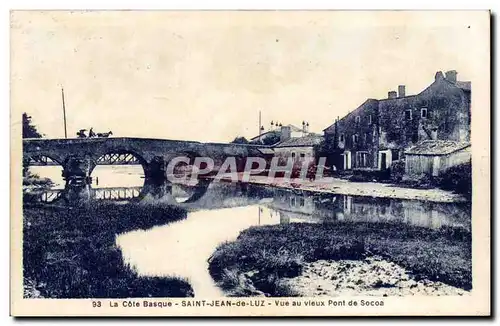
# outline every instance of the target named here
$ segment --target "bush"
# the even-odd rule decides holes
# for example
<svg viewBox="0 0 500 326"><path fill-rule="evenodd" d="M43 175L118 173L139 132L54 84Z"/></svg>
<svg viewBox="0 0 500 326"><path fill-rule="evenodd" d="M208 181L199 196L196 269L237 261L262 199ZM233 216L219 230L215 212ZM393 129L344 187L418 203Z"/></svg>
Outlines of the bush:
<svg viewBox="0 0 500 326"><path fill-rule="evenodd" d="M435 181L439 187L446 190L450 190L461 194L466 196L470 198L472 194L472 171L471 162L461 164L450 168L441 175Z"/></svg>
<svg viewBox="0 0 500 326"><path fill-rule="evenodd" d="M435 180L433 180L430 176L426 174L421 174L423 175L409 177L405 175L402 179L398 182L397 183L399 187L405 187L419 189L429 189L434 188L436 187Z"/></svg>
<svg viewBox="0 0 500 326"><path fill-rule="evenodd" d="M401 160L397 161L394 161L391 166L390 171L390 178L392 182L401 182L405 173L405 161Z"/></svg>
<svg viewBox="0 0 500 326"><path fill-rule="evenodd" d="M384 180L387 180L389 176L388 171L389 170L353 170L353 175L349 177L349 181L356 182L376 182Z"/></svg>

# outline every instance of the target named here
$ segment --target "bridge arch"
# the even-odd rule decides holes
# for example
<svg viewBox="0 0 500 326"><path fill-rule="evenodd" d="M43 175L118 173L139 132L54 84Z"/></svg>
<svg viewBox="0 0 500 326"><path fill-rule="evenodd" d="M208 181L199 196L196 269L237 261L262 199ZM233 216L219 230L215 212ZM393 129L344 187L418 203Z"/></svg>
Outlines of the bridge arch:
<svg viewBox="0 0 500 326"><path fill-rule="evenodd" d="M126 148L108 148L107 150L94 153L90 159L92 162L89 169L89 182L95 186L108 187L138 186L143 184L145 178L148 174L148 169L149 165L147 161L140 152ZM105 166L130 166L131 168L126 168L125 174L122 174L124 170L106 169ZM141 166L140 170L131 167L134 166Z"/></svg>
<svg viewBox="0 0 500 326"><path fill-rule="evenodd" d="M148 167L148 163L146 159L137 151L129 149L119 148L114 148L94 155L93 159L94 163L89 173L90 175L97 165L141 165L143 169L144 173L146 173Z"/></svg>
<svg viewBox="0 0 500 326"><path fill-rule="evenodd" d="M34 166L58 166L56 165L63 167L64 165L64 159L60 158L55 155L43 153L29 153L23 155L23 164L25 167Z"/></svg>

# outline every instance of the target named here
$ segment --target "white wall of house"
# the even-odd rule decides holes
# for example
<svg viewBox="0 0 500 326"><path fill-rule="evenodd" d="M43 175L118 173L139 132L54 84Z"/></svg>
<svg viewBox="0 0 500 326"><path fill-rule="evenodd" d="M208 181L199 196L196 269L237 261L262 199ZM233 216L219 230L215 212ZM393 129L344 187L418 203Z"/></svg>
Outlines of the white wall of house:
<svg viewBox="0 0 500 326"><path fill-rule="evenodd" d="M442 156L440 160L440 171L444 171L451 167L465 163L469 162L471 160L471 156L470 147L461 150L450 154L451 155Z"/></svg>
<svg viewBox="0 0 500 326"><path fill-rule="evenodd" d="M352 168L352 156L350 151L344 151L343 155L342 153L343 158L343 162L344 162L343 168L344 170L348 170Z"/></svg>
<svg viewBox="0 0 500 326"><path fill-rule="evenodd" d="M298 160L306 158L314 158L315 155L314 150L312 146L299 146L295 147L276 147L274 148L275 156L285 158L291 157L293 156L295 160Z"/></svg>
<svg viewBox="0 0 500 326"><path fill-rule="evenodd" d="M290 137L293 138L298 138L303 137L307 135L307 133L302 131L291 131Z"/></svg>

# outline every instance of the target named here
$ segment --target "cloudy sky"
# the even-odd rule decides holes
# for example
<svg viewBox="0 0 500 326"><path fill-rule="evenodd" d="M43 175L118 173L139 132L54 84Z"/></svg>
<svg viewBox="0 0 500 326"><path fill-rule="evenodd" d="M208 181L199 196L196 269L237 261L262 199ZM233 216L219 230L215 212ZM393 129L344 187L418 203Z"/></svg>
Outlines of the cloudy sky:
<svg viewBox="0 0 500 326"><path fill-rule="evenodd" d="M267 129L271 120L298 125L304 120L310 122L311 130L319 132L332 123L335 117L344 115L358 106L367 98L383 98L399 84L406 84L408 94L418 93L432 82L436 71L456 69L460 80L473 80L479 68L489 58L484 46L474 46L489 39L476 19L488 13L444 12L436 13L332 12L58 12L13 12L11 18L11 107L13 113L27 112L47 137L64 137L61 103L61 85L65 89L68 136L73 137L78 129L93 127L96 132L113 131L115 137L123 136L210 141L230 141L237 135L252 137L258 132L258 111L262 112L263 125Z"/></svg>

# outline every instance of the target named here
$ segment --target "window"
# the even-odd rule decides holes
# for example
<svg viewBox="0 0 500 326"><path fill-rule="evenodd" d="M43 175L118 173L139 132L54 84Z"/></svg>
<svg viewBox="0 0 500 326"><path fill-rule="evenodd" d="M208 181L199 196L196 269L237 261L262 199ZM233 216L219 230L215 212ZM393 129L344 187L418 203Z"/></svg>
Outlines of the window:
<svg viewBox="0 0 500 326"><path fill-rule="evenodd" d="M340 142L344 142L345 140L345 138L344 134L341 134L340 137Z"/></svg>
<svg viewBox="0 0 500 326"><path fill-rule="evenodd" d="M391 150L392 154L392 161L396 161L399 160L399 150L395 149L393 149Z"/></svg>
<svg viewBox="0 0 500 326"><path fill-rule="evenodd" d="M427 112L427 108L421 108L421 118L427 118L428 114Z"/></svg>
<svg viewBox="0 0 500 326"><path fill-rule="evenodd" d="M366 144L368 140L369 133L365 133L364 136L364 143Z"/></svg>
<svg viewBox="0 0 500 326"><path fill-rule="evenodd" d="M405 111L405 119L407 120L411 120L412 118L412 111L409 109Z"/></svg>
<svg viewBox="0 0 500 326"><path fill-rule="evenodd" d="M418 141L418 132L413 132L411 139L411 140L413 143L417 143Z"/></svg>
<svg viewBox="0 0 500 326"><path fill-rule="evenodd" d="M300 207L304 207L305 205L305 201L303 197L300 197L299 200L299 205Z"/></svg>
<svg viewBox="0 0 500 326"><path fill-rule="evenodd" d="M360 116L356 116L355 118L355 122L358 123L360 123Z"/></svg>
<svg viewBox="0 0 500 326"><path fill-rule="evenodd" d="M305 153L300 153L300 158L301 160L305 158Z"/></svg>
<svg viewBox="0 0 500 326"><path fill-rule="evenodd" d="M372 115L369 115L368 118L369 123L371 126L372 122Z"/></svg>
<svg viewBox="0 0 500 326"><path fill-rule="evenodd" d="M359 136L356 134L352 136L353 144L357 144L359 139Z"/></svg>
<svg viewBox="0 0 500 326"><path fill-rule="evenodd" d="M292 159L296 159L295 158L296 153L294 152L292 152L291 155Z"/></svg>
<svg viewBox="0 0 500 326"><path fill-rule="evenodd" d="M356 159L357 167L367 167L368 165L368 153L366 152L357 152L356 155Z"/></svg>

